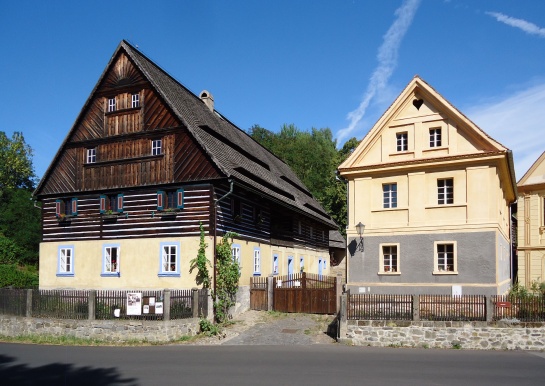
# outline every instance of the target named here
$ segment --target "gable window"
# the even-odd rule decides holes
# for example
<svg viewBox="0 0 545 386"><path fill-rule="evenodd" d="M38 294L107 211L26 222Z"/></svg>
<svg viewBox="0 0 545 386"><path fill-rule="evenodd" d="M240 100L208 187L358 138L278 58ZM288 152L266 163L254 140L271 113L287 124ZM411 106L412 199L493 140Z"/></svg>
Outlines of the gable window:
<svg viewBox="0 0 545 386"><path fill-rule="evenodd" d="M133 94L132 93L131 102L131 107L134 108L140 107L140 103L139 94L137 93Z"/></svg>
<svg viewBox="0 0 545 386"><path fill-rule="evenodd" d="M456 242L446 242L442 241L440 242L435 242L434 274L457 274L457 253Z"/></svg>
<svg viewBox="0 0 545 386"><path fill-rule="evenodd" d="M114 98L109 98L108 101L108 112L112 112L116 111L116 99Z"/></svg>
<svg viewBox="0 0 545 386"><path fill-rule="evenodd" d="M397 145L397 151L399 152L408 150L408 133L406 132L396 133Z"/></svg>
<svg viewBox="0 0 545 386"><path fill-rule="evenodd" d="M261 262L260 252L260 248L256 248L254 249L253 260L253 267L254 273L253 271L254 276L260 276L261 274L260 268Z"/></svg>
<svg viewBox="0 0 545 386"><path fill-rule="evenodd" d="M180 243L176 242L165 242L160 245L161 250L160 255L160 265L159 276L174 276L179 277L180 275L179 258L180 260L179 252L180 254Z"/></svg>
<svg viewBox="0 0 545 386"><path fill-rule="evenodd" d="M184 205L184 190L180 188L176 190L158 191L157 194L157 211L164 211L166 210L171 211L183 209Z"/></svg>
<svg viewBox="0 0 545 386"><path fill-rule="evenodd" d="M440 147L442 143L441 140L441 128L434 128L430 129L430 148L436 147Z"/></svg>
<svg viewBox="0 0 545 386"><path fill-rule="evenodd" d="M74 248L71 244L70 246L59 246L58 251L58 259L57 276L61 276L74 277Z"/></svg>
<svg viewBox="0 0 545 386"><path fill-rule="evenodd" d="M383 184L383 208L397 208L397 185L396 183L393 183L389 184Z"/></svg>
<svg viewBox="0 0 545 386"><path fill-rule="evenodd" d="M438 204L440 205L453 204L453 179L437 179L438 197Z"/></svg>
<svg viewBox="0 0 545 386"><path fill-rule="evenodd" d="M108 245L104 245L103 250L103 263L101 276L119 276L120 270L120 246L116 244L110 244Z"/></svg>
<svg viewBox="0 0 545 386"><path fill-rule="evenodd" d="M56 217L61 220L67 217L76 216L78 215L78 202L77 198L71 198L69 199L57 199L55 203L55 209Z"/></svg>
<svg viewBox="0 0 545 386"><path fill-rule="evenodd" d="M232 244L231 249L232 257L234 262L236 262L240 267L241 261L241 250L240 245L236 244Z"/></svg>
<svg viewBox="0 0 545 386"><path fill-rule="evenodd" d="M156 139L158 140L152 140L152 155L154 156L163 154L162 153L162 140L160 139Z"/></svg>
<svg viewBox="0 0 545 386"><path fill-rule="evenodd" d="M388 245L381 245L381 250L380 273L400 273L399 265L399 261L398 254L399 244L392 244Z"/></svg>
<svg viewBox="0 0 545 386"><path fill-rule="evenodd" d="M100 214L112 214L116 212L120 213L123 212L123 202L124 198L123 194L112 195L100 195Z"/></svg>
<svg viewBox="0 0 545 386"><path fill-rule="evenodd" d="M87 164L96 163L96 148L88 148L86 151L86 162Z"/></svg>

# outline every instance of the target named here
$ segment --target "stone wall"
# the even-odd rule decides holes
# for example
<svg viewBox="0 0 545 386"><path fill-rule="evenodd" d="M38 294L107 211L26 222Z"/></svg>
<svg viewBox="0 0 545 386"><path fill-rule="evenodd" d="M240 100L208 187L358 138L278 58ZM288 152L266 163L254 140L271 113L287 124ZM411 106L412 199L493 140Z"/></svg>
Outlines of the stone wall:
<svg viewBox="0 0 545 386"><path fill-rule="evenodd" d="M0 315L0 335L8 336L33 335L62 336L71 336L83 339L98 339L103 341L118 342L136 340L154 342L167 342L179 339L183 336L195 336L199 331L199 319L195 318L166 321L124 320L75 320L49 319Z"/></svg>
<svg viewBox="0 0 545 386"><path fill-rule="evenodd" d="M545 350L545 323L519 323L499 322L495 323L479 322L433 322L423 321L417 322L405 321L369 321L347 320L345 326L341 326L341 337L339 341L348 344L379 347L408 347L441 348L482 349L515 350Z"/></svg>

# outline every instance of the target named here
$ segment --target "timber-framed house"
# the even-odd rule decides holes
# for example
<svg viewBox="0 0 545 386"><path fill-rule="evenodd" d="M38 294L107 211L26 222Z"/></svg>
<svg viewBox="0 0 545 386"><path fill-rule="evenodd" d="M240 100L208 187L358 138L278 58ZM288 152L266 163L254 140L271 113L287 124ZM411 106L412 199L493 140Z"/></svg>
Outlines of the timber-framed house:
<svg viewBox="0 0 545 386"><path fill-rule="evenodd" d="M247 285L251 276L300 272L329 273L329 232L337 226L288 166L214 109L214 99L207 90L195 95L126 41L121 41L38 186L34 195L42 205L43 238L40 247L40 288L113 289L120 288L143 289L194 288L196 272L190 273L190 260L197 256L201 223L204 228L208 245L207 258L212 262L214 239L232 231L238 234L233 240L232 255L241 265L241 285Z"/></svg>

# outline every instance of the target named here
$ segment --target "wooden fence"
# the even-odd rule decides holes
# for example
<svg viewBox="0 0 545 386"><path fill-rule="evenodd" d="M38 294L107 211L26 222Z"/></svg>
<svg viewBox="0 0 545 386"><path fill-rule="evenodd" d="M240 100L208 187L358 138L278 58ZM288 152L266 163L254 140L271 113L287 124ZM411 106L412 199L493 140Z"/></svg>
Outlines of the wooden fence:
<svg viewBox="0 0 545 386"><path fill-rule="evenodd" d="M273 278L273 310L283 312L323 314L335 314L337 311L336 286L337 282L337 277L333 277L303 272L301 273L277 277Z"/></svg>
<svg viewBox="0 0 545 386"><path fill-rule="evenodd" d="M250 277L250 309L254 310L263 311L268 311L268 286L267 277Z"/></svg>
<svg viewBox="0 0 545 386"><path fill-rule="evenodd" d="M347 319L390 320L412 320L413 310L413 297L410 295L386 295L364 294L349 295L347 305Z"/></svg>

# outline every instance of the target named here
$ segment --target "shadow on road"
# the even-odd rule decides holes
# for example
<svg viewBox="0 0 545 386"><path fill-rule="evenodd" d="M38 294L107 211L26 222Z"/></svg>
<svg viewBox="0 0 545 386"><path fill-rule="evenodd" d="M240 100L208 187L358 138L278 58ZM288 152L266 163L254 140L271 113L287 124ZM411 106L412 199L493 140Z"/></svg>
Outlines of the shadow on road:
<svg viewBox="0 0 545 386"><path fill-rule="evenodd" d="M55 363L37 367L30 367L24 364L16 364L14 358L3 355L0 355L0 379L2 385L18 386L23 385L69 385L86 386L97 385L108 386L119 385L136 386L137 383L135 379L122 378L115 368L96 368L82 367L78 368L69 364Z"/></svg>

